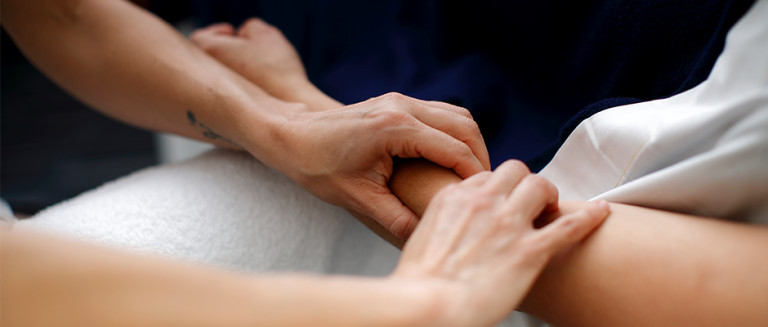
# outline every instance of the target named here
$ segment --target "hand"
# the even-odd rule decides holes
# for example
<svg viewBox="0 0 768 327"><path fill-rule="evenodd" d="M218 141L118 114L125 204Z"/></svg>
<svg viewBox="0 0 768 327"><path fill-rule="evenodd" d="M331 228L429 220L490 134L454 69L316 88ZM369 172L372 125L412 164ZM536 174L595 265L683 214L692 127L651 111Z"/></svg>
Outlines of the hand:
<svg viewBox="0 0 768 327"><path fill-rule="evenodd" d="M490 326L497 323L518 306L538 275L552 256L578 242L598 226L607 217L609 210L606 203L592 203L582 210L562 216L540 229L534 228L533 222L543 214L557 212L558 195L556 188L544 178L531 174L525 165L518 161L507 161L495 171L477 174L458 184L449 185L439 192L429 206L417 230L406 244L399 265L391 277L396 280L412 282L417 279L421 284L433 286L441 296L444 320L436 320L434 325Z"/></svg>
<svg viewBox="0 0 768 327"><path fill-rule="evenodd" d="M232 25L225 23L214 24L194 32L190 39L200 48L223 64L263 89L273 96L286 101L304 103L296 90L302 90L308 88L314 88L308 79L303 65L298 54L291 44L278 29L258 18L251 18L236 30Z"/></svg>
<svg viewBox="0 0 768 327"><path fill-rule="evenodd" d="M357 216L372 218L397 238L406 240L418 222L417 216L392 194L387 184L392 174L392 157L421 157L453 170L464 178L490 168L488 154L478 128L466 109L443 103L417 100L396 93L392 93L339 109L318 112L296 111L281 126L278 141L269 144L255 143L248 149L264 162L282 172L325 201L344 207Z"/></svg>

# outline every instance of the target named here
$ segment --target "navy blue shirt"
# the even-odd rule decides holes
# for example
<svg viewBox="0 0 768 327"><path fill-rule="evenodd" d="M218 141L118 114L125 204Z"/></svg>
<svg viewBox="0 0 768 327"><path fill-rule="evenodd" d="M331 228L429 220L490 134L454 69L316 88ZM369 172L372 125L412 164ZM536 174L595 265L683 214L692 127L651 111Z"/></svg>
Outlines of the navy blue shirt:
<svg viewBox="0 0 768 327"><path fill-rule="evenodd" d="M470 109L485 136L494 166L510 158L524 159L535 171L544 166L578 122L598 111L618 105L667 97L686 90L705 80L723 48L726 32L751 7L752 0L711 1L707 0L539 1L356 1L350 0L240 1L198 1L194 3L201 25L226 20L238 25L249 16L259 16L281 29L297 48L307 68L310 79L329 95L344 103L355 103L393 90L421 99L447 101Z"/></svg>

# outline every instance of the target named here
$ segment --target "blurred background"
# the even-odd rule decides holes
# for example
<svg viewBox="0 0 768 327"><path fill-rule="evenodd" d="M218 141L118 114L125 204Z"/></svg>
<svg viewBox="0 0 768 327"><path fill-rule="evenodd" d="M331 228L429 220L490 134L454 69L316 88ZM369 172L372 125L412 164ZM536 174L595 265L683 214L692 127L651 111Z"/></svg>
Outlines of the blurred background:
<svg viewBox="0 0 768 327"><path fill-rule="evenodd" d="M237 26L249 17L258 16L279 28L298 50L312 82L335 99L349 105L393 90L420 99L445 101L471 109L486 139L494 166L509 158L524 159L535 171L547 163L563 139L581 119L606 107L669 96L698 84L707 75L721 49L725 31L748 7L751 1L710 1L688 0L660 1L633 0L617 1L469 1L412 0L408 1L308 0L259 1L233 0L143 0L133 1L175 26L183 34L188 35L196 28L223 21ZM186 159L210 148L207 144L135 129L96 113L57 87L25 59L3 29L0 60L0 194L17 213L32 214L48 206L147 166Z"/></svg>

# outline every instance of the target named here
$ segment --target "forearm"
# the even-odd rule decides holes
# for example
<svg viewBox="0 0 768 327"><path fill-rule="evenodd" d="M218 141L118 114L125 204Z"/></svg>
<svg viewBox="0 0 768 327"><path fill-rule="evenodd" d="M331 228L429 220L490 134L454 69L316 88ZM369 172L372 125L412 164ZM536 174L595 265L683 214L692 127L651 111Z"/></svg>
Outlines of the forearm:
<svg viewBox="0 0 768 327"><path fill-rule="evenodd" d="M709 326L738 325L768 325L768 314L765 310L768 305L768 263L764 259L768 250L768 229L761 226L752 226L637 207L612 204L610 217L587 241L575 250L552 261L536 283L521 309L561 326L639 326L684 325ZM566 212L579 207L579 203L562 204L562 210Z"/></svg>
<svg viewBox="0 0 768 327"><path fill-rule="evenodd" d="M392 326L421 325L428 320L434 307L431 295L421 286L394 282L383 279L342 277L332 278L305 276L249 276L148 257L134 255L35 233L8 230L2 226L1 250L2 325L47 326L80 326L84 325L117 326L278 326L313 325L343 326L350 325Z"/></svg>
<svg viewBox="0 0 768 327"><path fill-rule="evenodd" d="M237 149L244 141L241 136L247 129L253 138L262 139L268 137L269 110L279 110L285 104L270 97L196 48L164 22L125 1L98 1L92 0L52 1L11 0L3 2L2 23L20 48L35 65L61 86L80 99L108 115L128 123L149 129L167 131ZM258 122L261 128L252 128L253 122Z"/></svg>
<svg viewBox="0 0 768 327"><path fill-rule="evenodd" d="M737 325L762 325L768 323L768 316L765 312L768 302L764 295L768 292L768 263L763 258L768 250L768 229L760 226L751 226L624 205L612 204L610 217L584 244L552 260L534 286L520 309L562 326ZM390 184L394 193L414 210L424 207L441 186L459 180L438 166L421 164L409 171L397 171ZM582 206L581 202L561 203L561 214L571 212Z"/></svg>
<svg viewBox="0 0 768 327"><path fill-rule="evenodd" d="M436 193L444 187L450 184L461 182L463 180L452 171L430 162L422 159L405 159L394 167L394 172L390 180L389 185L395 195L419 217L423 215L429 202Z"/></svg>

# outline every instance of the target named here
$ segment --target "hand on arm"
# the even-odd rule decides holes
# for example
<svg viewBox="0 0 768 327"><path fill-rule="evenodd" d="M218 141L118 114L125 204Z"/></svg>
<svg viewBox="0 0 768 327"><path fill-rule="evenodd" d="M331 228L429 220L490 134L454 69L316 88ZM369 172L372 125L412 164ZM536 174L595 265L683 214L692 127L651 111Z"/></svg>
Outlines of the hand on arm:
<svg viewBox="0 0 768 327"><path fill-rule="evenodd" d="M340 109L317 112L307 111L307 105L278 100L207 55L157 18L125 1L111 0L9 0L3 2L2 22L20 48L42 71L74 95L110 116L141 127L171 132L211 142L222 146L244 149L266 164L282 172L324 200L342 206L359 216L373 219L395 237L405 239L415 227L416 216L391 194L386 184L392 172L392 156L423 157L455 170L463 178L488 168L488 156L477 127L464 109L444 104L412 99L396 94L387 95Z"/></svg>
<svg viewBox="0 0 768 327"><path fill-rule="evenodd" d="M427 285L440 285L445 291L444 310L450 313L443 321L435 321L435 326L491 326L498 323L517 307L540 272L554 255L577 243L598 226L608 214L607 203L589 203L580 210L562 215L542 229L534 228L534 221L543 214L556 211L558 207L557 191L553 185L541 177L530 173L526 166L518 161L507 161L492 172L479 173L459 183L447 186L438 192L427 208L416 232L406 244L394 277L409 280L419 280Z"/></svg>
<svg viewBox="0 0 768 327"><path fill-rule="evenodd" d="M543 230L533 230L533 221L543 210L550 210L557 204L557 194L551 184L530 174L520 163L510 163L491 173L478 174L441 192L427 210L422 225L408 242L396 271L387 278L323 277L300 275L266 276L243 275L122 252L21 230L14 230L0 224L0 281L3 325L46 326L293 326L300 325L347 326L490 326L513 310L551 256L580 239L602 222L608 210L595 205L562 217ZM497 292L501 284L507 291Z"/></svg>
<svg viewBox="0 0 768 327"><path fill-rule="evenodd" d="M387 184L392 174L392 157L421 157L453 170L456 174L465 177L490 168L488 154L478 128L466 109L439 102L418 100L393 93L348 106L344 106L324 94L310 83L296 51L277 29L258 19L251 19L236 30L229 24L216 24L193 33L192 40L208 53L249 80L282 100L305 103L312 112L302 113L286 124L285 135L278 140L283 162L271 164L275 167L295 167L281 170L324 200L347 208L370 228L392 243L400 245L414 229L417 221L416 215L393 196ZM330 136L322 131L333 127L338 132ZM369 167L365 171L353 167ZM299 162L294 158L306 158Z"/></svg>
<svg viewBox="0 0 768 327"><path fill-rule="evenodd" d="M719 326L728 325L764 325L768 323L768 315L764 309L768 304L768 277L768 261L763 259L768 250L768 227L748 225L612 203L610 218L579 246L555 256L534 285L519 310L530 313L559 326L648 326L671 325ZM420 208L426 205L442 185L455 183L460 179L446 169L430 163L418 163L395 173L390 184L394 193L412 208ZM558 211L549 214L549 218L566 215L582 209L586 202L561 202Z"/></svg>

